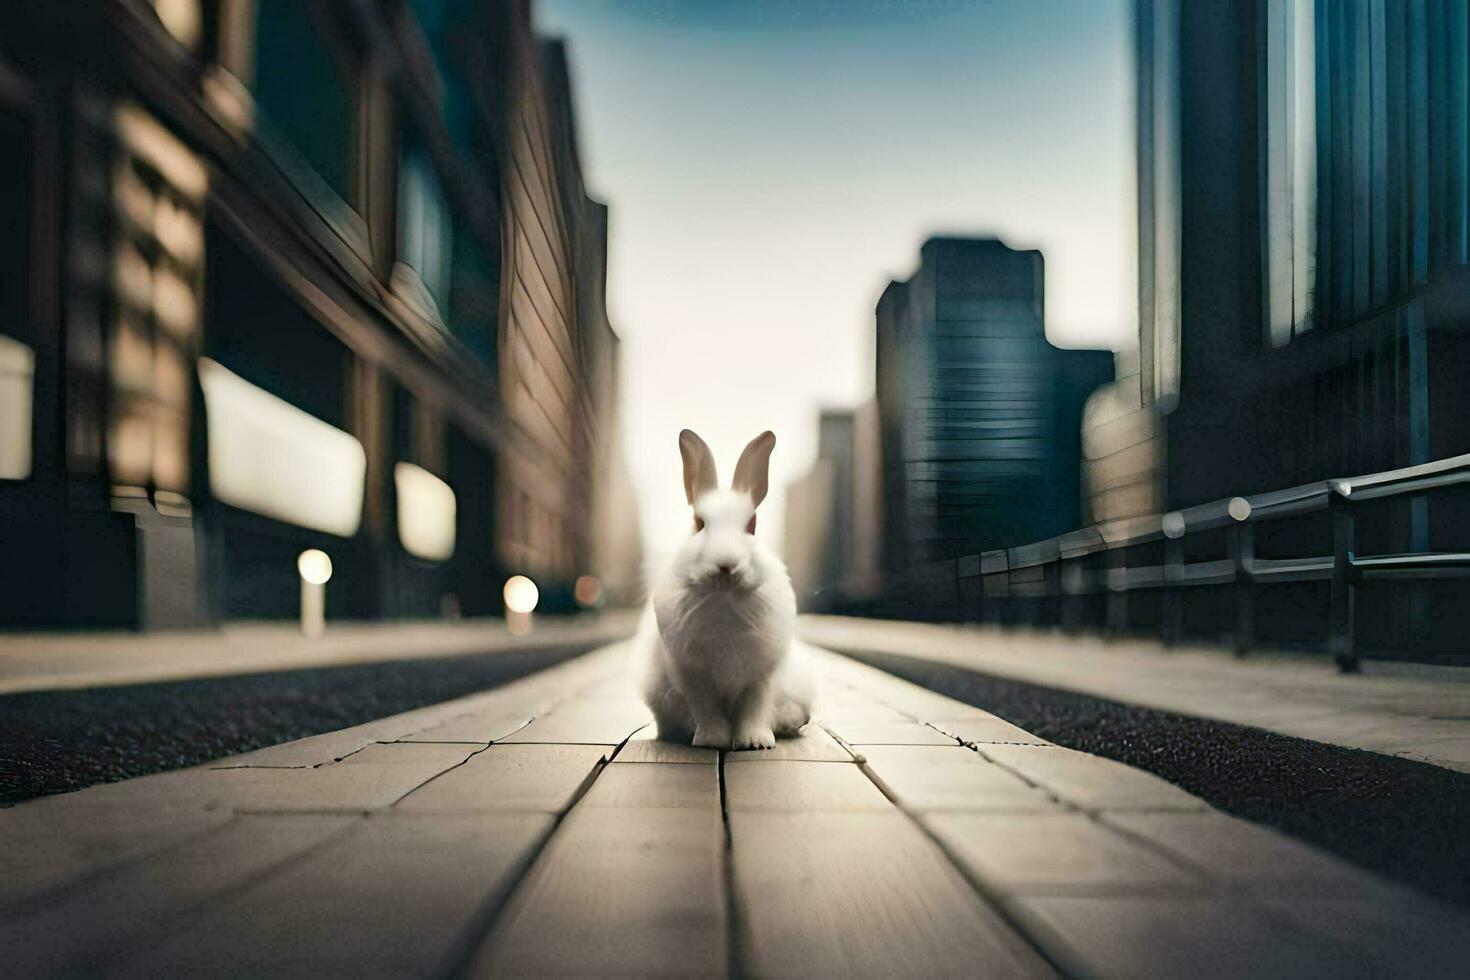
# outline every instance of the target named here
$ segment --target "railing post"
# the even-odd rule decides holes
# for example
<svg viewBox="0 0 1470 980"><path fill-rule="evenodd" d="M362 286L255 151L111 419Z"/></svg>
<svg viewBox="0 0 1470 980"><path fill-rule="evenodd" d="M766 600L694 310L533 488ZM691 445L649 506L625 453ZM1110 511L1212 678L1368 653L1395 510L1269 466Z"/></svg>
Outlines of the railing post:
<svg viewBox="0 0 1470 980"><path fill-rule="evenodd" d="M1329 507L1332 519L1333 537L1333 564L1331 582L1329 646L1341 671L1345 673L1359 672L1360 662L1355 641L1355 576L1352 562L1355 549L1355 518L1346 494L1336 491L1330 497Z"/></svg>
<svg viewBox="0 0 1470 980"><path fill-rule="evenodd" d="M993 550L981 553L979 557L979 569L982 611L988 621L999 624L1005 623L1009 612L1009 591L1007 551L1001 550Z"/></svg>
<svg viewBox="0 0 1470 980"><path fill-rule="evenodd" d="M1162 631L1164 645L1173 645L1179 642L1182 634L1184 595L1184 556L1183 539L1184 529L1182 516L1176 512L1165 516L1162 527L1165 535L1164 548L1164 602Z"/></svg>
<svg viewBox="0 0 1470 980"><path fill-rule="evenodd" d="M1244 499L1236 496L1228 504L1228 513L1237 522L1230 528L1229 545L1233 566L1233 587L1235 602L1235 615L1233 635L1234 654L1241 657L1255 642L1255 585L1253 573L1254 557L1254 525L1249 522L1252 506Z"/></svg>
<svg viewBox="0 0 1470 980"><path fill-rule="evenodd" d="M1127 584L1127 549L1122 547L1108 549L1106 556L1106 606L1107 626L1110 632L1120 635L1127 632L1129 626Z"/></svg>
<svg viewBox="0 0 1470 980"><path fill-rule="evenodd" d="M1062 595L1061 602L1062 628L1066 633L1079 633L1083 625L1083 605L1085 601L1085 582L1084 557L1076 557L1068 559L1061 559L1060 582Z"/></svg>
<svg viewBox="0 0 1470 980"><path fill-rule="evenodd" d="M1234 654L1241 657L1254 645L1255 633L1255 586L1252 567L1254 560L1254 528L1250 523L1241 523L1231 528L1231 546L1234 578L1233 587L1235 602L1235 615L1233 635Z"/></svg>
<svg viewBox="0 0 1470 980"><path fill-rule="evenodd" d="M967 622L980 622L983 618L983 589L981 575L981 561L978 554L959 558L956 563L956 572L958 580L958 593L960 620Z"/></svg>
<svg viewBox="0 0 1470 980"><path fill-rule="evenodd" d="M1052 626L1060 625L1060 610L1062 591L1060 581L1060 571L1061 561L1059 557L1054 557L1043 562L1043 585L1045 594L1042 600L1042 606L1039 611L1041 620L1045 625Z"/></svg>
<svg viewBox="0 0 1470 980"><path fill-rule="evenodd" d="M1010 570L1008 566L1001 572L1001 593L1005 600L1001 605L1001 614L997 620L1004 625L1013 625L1020 622L1017 610L1017 601L1012 594Z"/></svg>

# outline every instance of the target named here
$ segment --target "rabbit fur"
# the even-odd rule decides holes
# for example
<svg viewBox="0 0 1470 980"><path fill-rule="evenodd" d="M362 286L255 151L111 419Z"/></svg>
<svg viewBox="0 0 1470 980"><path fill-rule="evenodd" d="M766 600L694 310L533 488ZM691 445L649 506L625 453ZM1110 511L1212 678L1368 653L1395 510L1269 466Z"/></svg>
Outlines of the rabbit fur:
<svg viewBox="0 0 1470 980"><path fill-rule="evenodd" d="M655 588L640 631L647 659L643 691L662 738L718 749L762 749L774 747L776 735L791 736L810 720L813 686L809 669L794 650L795 594L785 567L755 536L756 509L767 493L769 459L776 440L772 432L761 433L741 454L730 489L719 489L713 457L704 440L688 429L679 434L686 493L694 518L691 534Z"/></svg>

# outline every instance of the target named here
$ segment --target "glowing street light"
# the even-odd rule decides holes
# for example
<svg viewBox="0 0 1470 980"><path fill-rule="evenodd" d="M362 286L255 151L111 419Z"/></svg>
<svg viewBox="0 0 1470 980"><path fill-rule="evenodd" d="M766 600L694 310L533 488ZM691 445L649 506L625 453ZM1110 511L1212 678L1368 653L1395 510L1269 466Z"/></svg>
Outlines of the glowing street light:
<svg viewBox="0 0 1470 980"><path fill-rule="evenodd" d="M515 612L528 614L534 611L539 601L539 590L533 581L524 575L516 575L506 581L503 591L503 596L507 608Z"/></svg>
<svg viewBox="0 0 1470 980"><path fill-rule="evenodd" d="M515 575L508 579L503 588L503 597L506 610L506 621L508 630L513 634L522 635L529 632L531 628L531 615L539 601L539 590L531 579L523 575Z"/></svg>
<svg viewBox="0 0 1470 980"><path fill-rule="evenodd" d="M297 567L301 582L301 629L304 635L314 638L322 635L325 628L325 584L332 576L332 564L328 554L318 549L307 549L298 556Z"/></svg>
<svg viewBox="0 0 1470 980"><path fill-rule="evenodd" d="M576 579L574 586L574 597L578 604L585 608L596 608L602 604L603 596L602 584L595 575L585 574Z"/></svg>

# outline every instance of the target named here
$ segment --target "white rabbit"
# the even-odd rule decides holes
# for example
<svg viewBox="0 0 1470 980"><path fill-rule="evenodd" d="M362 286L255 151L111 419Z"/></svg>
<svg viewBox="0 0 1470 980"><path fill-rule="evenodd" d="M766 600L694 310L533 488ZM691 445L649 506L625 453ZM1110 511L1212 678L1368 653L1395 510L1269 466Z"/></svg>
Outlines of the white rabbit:
<svg viewBox="0 0 1470 980"><path fill-rule="evenodd" d="M652 595L642 637L649 660L643 693L664 739L692 739L692 745L725 749L762 749L774 747L776 735L792 735L810 720L813 687L809 671L793 651L796 599L785 566L764 548L755 535L757 507L767 495L769 461L776 437L767 430L749 443L738 460L730 490L718 489L714 459L708 445L691 430L682 430L679 439L687 498L693 510L693 531Z"/></svg>

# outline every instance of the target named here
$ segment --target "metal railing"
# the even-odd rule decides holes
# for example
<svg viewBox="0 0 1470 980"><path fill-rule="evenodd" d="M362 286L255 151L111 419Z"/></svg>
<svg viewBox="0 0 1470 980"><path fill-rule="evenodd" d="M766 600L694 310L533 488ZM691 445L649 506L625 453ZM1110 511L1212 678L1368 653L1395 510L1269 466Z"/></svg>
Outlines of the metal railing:
<svg viewBox="0 0 1470 980"><path fill-rule="evenodd" d="M1322 481L1279 491L1224 499L1168 513L1106 522L1021 547L989 551L952 562L959 601L989 619L992 604L1002 610L1017 599L1041 605L1040 618L1075 630L1084 624L1088 596L1105 596L1105 625L1120 632L1128 627L1128 596L1150 590L1162 593L1161 631L1167 644L1181 637L1186 592L1204 586L1228 587L1233 591L1232 632L1234 648L1241 653L1255 644L1256 598L1261 587L1285 583L1324 582L1331 584L1326 644L1343 672L1359 670L1355 615L1357 589L1368 583L1470 577L1470 552L1431 552L1364 555L1357 550L1357 513L1362 504L1391 497L1410 497L1453 488L1470 488L1470 453L1384 473ZM1332 553L1268 559L1256 557L1256 531L1267 523L1325 511L1330 515ZM1222 529L1226 538L1226 557L1186 561L1186 541L1193 536ZM1133 565L1129 553L1145 545L1163 558Z"/></svg>

